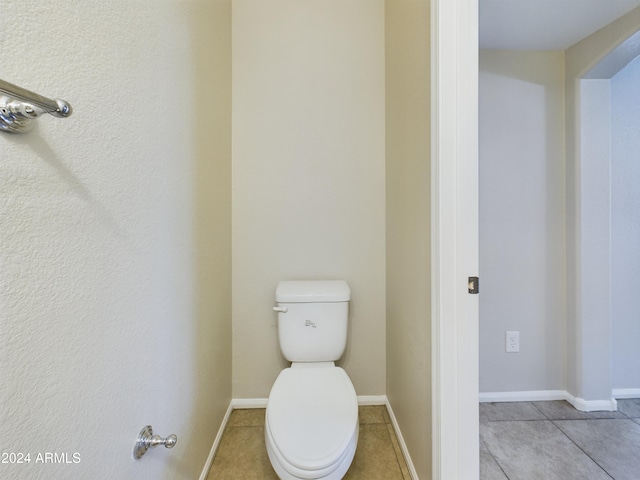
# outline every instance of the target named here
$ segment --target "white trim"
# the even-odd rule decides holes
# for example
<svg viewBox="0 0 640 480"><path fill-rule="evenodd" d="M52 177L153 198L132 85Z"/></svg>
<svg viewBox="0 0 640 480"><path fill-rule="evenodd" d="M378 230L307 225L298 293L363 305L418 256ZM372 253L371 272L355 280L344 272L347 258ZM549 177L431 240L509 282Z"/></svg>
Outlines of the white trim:
<svg viewBox="0 0 640 480"><path fill-rule="evenodd" d="M480 393L479 397L480 403L499 402L514 402L537 401L565 400L572 404L576 409L584 412L601 411L617 411L617 402L615 398L600 400L586 400L575 396L564 390L550 390L546 391L525 391L503 392L490 392ZM612 395L616 397L616 390ZM640 395L640 390L635 391Z"/></svg>
<svg viewBox="0 0 640 480"><path fill-rule="evenodd" d="M612 396L616 399L627 399L640 398L640 388L633 388L631 389L613 389Z"/></svg>
<svg viewBox="0 0 640 480"><path fill-rule="evenodd" d="M268 398L259 398L247 399L244 398L240 399L232 399L231 403L234 409L247 409L266 408L268 400Z"/></svg>
<svg viewBox="0 0 640 480"><path fill-rule="evenodd" d="M386 395L378 395L376 396L358 396L358 404L361 406L374 406L383 405L388 406L388 401Z"/></svg>
<svg viewBox="0 0 640 480"><path fill-rule="evenodd" d="M233 410L233 399L229 405L226 412L220 427L216 436L212 446L208 457L203 470L198 480L207 480L208 475L216 453L231 414Z"/></svg>
<svg viewBox="0 0 640 480"><path fill-rule="evenodd" d="M584 412L603 411L617 411L617 401L613 398L602 400L586 400L572 395L567 392L567 396L566 400L573 405L576 409Z"/></svg>
<svg viewBox="0 0 640 480"><path fill-rule="evenodd" d="M467 293L467 277L478 275L478 213L477 168L478 146L477 140L478 74L478 0L431 0L431 209L432 387L432 479L437 480L461 479L473 480L479 477L478 360L478 297Z"/></svg>
<svg viewBox="0 0 640 480"><path fill-rule="evenodd" d="M248 409L267 408L268 398L243 398L241 399L231 399L231 407L234 409ZM357 396L358 401L358 405L364 406L373 405L387 405L387 399L386 395L372 395L370 396Z"/></svg>
<svg viewBox="0 0 640 480"><path fill-rule="evenodd" d="M399 425L396 418L391 405L385 395L385 405L391 421L393 428L405 461L407 467L411 476L412 480L420 480L414 466L407 447L403 437L400 430Z"/></svg>
<svg viewBox="0 0 640 480"><path fill-rule="evenodd" d="M514 402L537 401L568 400L568 391L562 390L548 390L544 391L527 391L505 392L486 392L478 394L480 403L499 402Z"/></svg>

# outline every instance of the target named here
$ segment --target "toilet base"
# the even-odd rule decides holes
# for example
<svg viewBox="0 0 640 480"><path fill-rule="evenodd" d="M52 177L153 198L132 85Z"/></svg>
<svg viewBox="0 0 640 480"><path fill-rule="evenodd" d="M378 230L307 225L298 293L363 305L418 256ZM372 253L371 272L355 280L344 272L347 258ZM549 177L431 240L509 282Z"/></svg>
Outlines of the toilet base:
<svg viewBox="0 0 640 480"><path fill-rule="evenodd" d="M269 439L268 426L265 424L265 440L268 456L272 467L281 480L341 480L346 474L354 458L359 436L359 424L356 428L354 439L349 445L348 450L337 468L327 475L317 477L313 476L305 477L301 477L295 476L285 470L278 460Z"/></svg>

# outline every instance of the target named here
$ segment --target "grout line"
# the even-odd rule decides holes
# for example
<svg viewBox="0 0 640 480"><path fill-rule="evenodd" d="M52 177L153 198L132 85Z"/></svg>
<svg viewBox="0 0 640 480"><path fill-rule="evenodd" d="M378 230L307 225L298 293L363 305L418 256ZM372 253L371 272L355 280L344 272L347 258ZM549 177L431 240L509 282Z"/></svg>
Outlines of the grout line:
<svg viewBox="0 0 640 480"><path fill-rule="evenodd" d="M484 444L485 448L489 453L490 455L494 460L496 464L502 472L507 479L507 480L511 480L509 476L500 463L497 458L493 453L488 445L481 439L479 440Z"/></svg>
<svg viewBox="0 0 640 480"><path fill-rule="evenodd" d="M393 449L398 467L404 480L411 480L411 475L408 470L406 463L393 428L392 424L388 423L384 423L385 427L387 431L388 437Z"/></svg>
<svg viewBox="0 0 640 480"><path fill-rule="evenodd" d="M581 421L604 420L623 420L628 419L634 421L621 411L626 418L589 418L569 419L557 418L555 419L547 415L532 401L522 402L523 403L529 403L539 411L545 419L502 420L487 420L486 423L517 422L549 422L566 438L573 444L588 458L596 465L610 478L615 480L604 467L593 458L565 432L562 429L556 422L565 421ZM484 444L485 448L494 460L505 476L509 479L509 477L503 468L498 459L493 453L489 445L481 439ZM591 412L584 412L588 414Z"/></svg>
<svg viewBox="0 0 640 480"><path fill-rule="evenodd" d="M601 465L593 458L579 445L569 436L564 432L556 422L557 421L551 420L551 423L572 443L590 459L609 477L614 480L616 479L610 475L604 468L602 465ZM588 418L583 420L589 420ZM590 420L595 420L594 418Z"/></svg>
<svg viewBox="0 0 640 480"><path fill-rule="evenodd" d="M261 399L252 399L247 401L239 401L231 400L228 408L210 452L204 469L199 480L208 480L214 462L215 456L224 436L231 430L256 430L263 429L264 426L251 424L243 425L231 425L231 415L234 410L259 409L263 409ZM401 447L400 442L394 423L394 418L388 406L384 404L380 404L378 399L366 398L364 404L359 406L375 406L382 409L382 421L375 425L383 425L386 431L393 450L397 465L403 480L411 480L419 478L412 475L411 468L405 458Z"/></svg>
<svg viewBox="0 0 640 480"><path fill-rule="evenodd" d="M553 420L548 418L547 419L531 420L506 420L490 421L487 423L516 422L549 422L566 438L573 444L588 458L604 472L607 476L613 480L616 480L606 470L569 436L564 432L556 422L559 421L569 421L592 420L617 420L615 419L566 419L568 420L560 419ZM493 453L489 445L485 442L483 442L487 450L505 476L510 480L510 478L504 470L497 457Z"/></svg>
<svg viewBox="0 0 640 480"><path fill-rule="evenodd" d="M535 402L531 401L532 402L529 402L532 406L542 414L546 419L551 420L553 420L547 416L536 404L535 406Z"/></svg>

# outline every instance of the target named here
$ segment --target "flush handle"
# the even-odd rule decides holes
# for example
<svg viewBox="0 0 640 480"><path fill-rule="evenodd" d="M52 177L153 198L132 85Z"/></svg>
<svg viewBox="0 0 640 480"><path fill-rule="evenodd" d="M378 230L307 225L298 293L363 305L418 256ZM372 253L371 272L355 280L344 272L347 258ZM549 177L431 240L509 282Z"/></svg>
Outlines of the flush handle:
<svg viewBox="0 0 640 480"><path fill-rule="evenodd" d="M272 309L276 312L283 313L287 313L288 311L288 307L286 306L277 306Z"/></svg>

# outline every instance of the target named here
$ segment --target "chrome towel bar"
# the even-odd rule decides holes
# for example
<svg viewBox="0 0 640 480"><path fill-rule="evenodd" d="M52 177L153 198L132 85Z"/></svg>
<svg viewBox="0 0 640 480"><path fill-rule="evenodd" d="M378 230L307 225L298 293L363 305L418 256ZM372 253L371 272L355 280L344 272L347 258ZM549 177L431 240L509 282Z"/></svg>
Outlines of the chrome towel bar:
<svg viewBox="0 0 640 480"><path fill-rule="evenodd" d="M72 112L72 108L70 104L63 100L57 99L50 99L33 92L0 79L0 131L12 133L22 133L28 131L32 126L31 121L44 113L48 113L54 116L61 118L70 116Z"/></svg>

